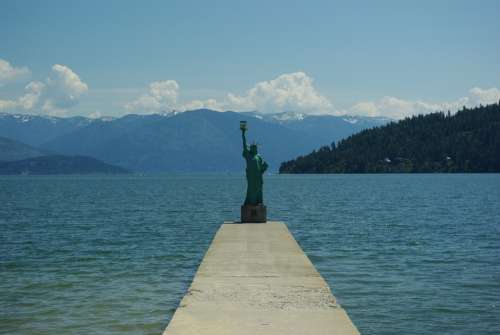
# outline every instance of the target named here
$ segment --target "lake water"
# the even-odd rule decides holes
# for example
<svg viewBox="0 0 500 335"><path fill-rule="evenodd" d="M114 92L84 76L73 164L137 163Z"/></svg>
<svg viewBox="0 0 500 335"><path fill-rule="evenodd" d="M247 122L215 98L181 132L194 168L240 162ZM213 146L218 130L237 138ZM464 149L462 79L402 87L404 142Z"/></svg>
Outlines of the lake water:
<svg viewBox="0 0 500 335"><path fill-rule="evenodd" d="M161 334L190 283L199 263L221 222L238 218L245 187L244 177L232 175L180 176L109 176L0 177L0 334ZM331 287L337 299L363 334L500 334L500 174L471 175L340 175L266 176L265 197L270 218L286 222L294 236Z"/></svg>

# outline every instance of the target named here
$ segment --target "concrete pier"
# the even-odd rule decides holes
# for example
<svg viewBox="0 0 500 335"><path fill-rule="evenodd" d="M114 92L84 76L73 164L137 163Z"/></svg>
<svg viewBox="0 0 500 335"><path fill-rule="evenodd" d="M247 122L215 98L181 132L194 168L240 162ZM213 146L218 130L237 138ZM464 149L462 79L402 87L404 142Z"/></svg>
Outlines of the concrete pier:
<svg viewBox="0 0 500 335"><path fill-rule="evenodd" d="M188 291L181 302L163 335L230 335L281 334L285 335L326 334L360 334L346 313L336 302L327 284L314 267L283 223L277 222L269 222L262 224L223 224L217 233L202 262Z"/></svg>

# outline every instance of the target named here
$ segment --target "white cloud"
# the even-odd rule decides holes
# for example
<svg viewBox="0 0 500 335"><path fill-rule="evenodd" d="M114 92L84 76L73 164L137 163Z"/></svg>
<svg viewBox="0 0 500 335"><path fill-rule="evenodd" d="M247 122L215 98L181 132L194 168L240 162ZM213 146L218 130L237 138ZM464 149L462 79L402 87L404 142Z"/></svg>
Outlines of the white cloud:
<svg viewBox="0 0 500 335"><path fill-rule="evenodd" d="M97 119L102 117L102 113L98 110L94 110L96 111L90 113L88 116L89 118L93 119Z"/></svg>
<svg viewBox="0 0 500 335"><path fill-rule="evenodd" d="M25 110L31 110L37 107L37 105L41 99L40 98L46 87L46 84L36 81L31 81L25 88L25 94L17 99L18 107Z"/></svg>
<svg viewBox="0 0 500 335"><path fill-rule="evenodd" d="M390 96L386 96L375 102L361 102L356 104L349 110L349 114L372 116L380 116L398 119L415 114L426 114L439 109L439 105L431 105L421 101L409 101Z"/></svg>
<svg viewBox="0 0 500 335"><path fill-rule="evenodd" d="M30 70L26 67L13 67L7 60L0 59L0 87L6 84L6 83L26 78L30 75Z"/></svg>
<svg viewBox="0 0 500 335"><path fill-rule="evenodd" d="M246 95L240 96L229 93L225 104L229 109L238 110L255 110L262 113L274 113L286 111L291 111L320 114L332 112L332 104L328 99L317 92L313 85L313 80L303 72L295 72L281 75L274 79L257 83L254 87L247 91Z"/></svg>
<svg viewBox="0 0 500 335"><path fill-rule="evenodd" d="M412 115L425 114L438 111L450 111L455 112L464 106L469 107L474 107L481 104L486 105L500 101L500 90L496 88L483 89L476 87L469 90L469 94L465 97L461 97L456 100L450 102L428 103L430 102L405 100L389 96L384 97L377 101L370 101L360 102L352 106L347 112L348 114L372 116L382 116L397 119L401 119Z"/></svg>
<svg viewBox="0 0 500 335"><path fill-rule="evenodd" d="M220 111L224 110L247 111L254 110L263 113L275 113L289 111L318 114L334 112L331 103L328 99L317 92L313 85L313 80L303 72L297 72L282 75L269 81L259 82L242 96L230 93L222 102L215 99L195 100L182 103L177 100L180 94L179 86L175 80L169 80L150 83L149 92L126 104L125 108L130 111L146 113L152 113L161 111L178 110L183 111L203 108L207 108Z"/></svg>
<svg viewBox="0 0 500 335"><path fill-rule="evenodd" d="M449 102L430 102L418 100L407 100L388 95L376 101L362 101L345 110L334 109L330 100L318 92L313 85L313 79L303 72L296 72L281 75L274 79L267 81L258 82L243 95L228 93L225 99L219 101L215 99L195 100L184 102L179 102L180 88L175 80L158 81L150 84L148 93L125 105L127 110L142 113L151 113L175 110L181 111L205 108L221 111L225 110L244 111L257 111L261 113L277 113L287 111L299 112L305 114L348 114L352 115L377 116L399 119L413 115L426 114L437 111L457 111L463 106L472 107L482 104L490 104L496 102L500 99L500 90L496 88L484 89L477 87L470 89L468 95Z"/></svg>
<svg viewBox="0 0 500 335"><path fill-rule="evenodd" d="M183 104L181 110L193 110L205 108L208 109L219 111L223 110L223 106L214 99L208 99L204 100L194 100L187 103Z"/></svg>
<svg viewBox="0 0 500 335"><path fill-rule="evenodd" d="M65 110L72 107L78 103L80 96L88 91L88 87L86 83L82 82L78 75L72 71L69 67L57 64L52 67L52 71L46 83L46 90L43 92L46 99L44 102L44 111L50 111L54 109L61 110Z"/></svg>
<svg viewBox="0 0 500 335"><path fill-rule="evenodd" d="M468 103L473 106L481 104L485 105L494 103L500 101L500 89L496 88L482 89L478 87L473 87L469 92Z"/></svg>
<svg viewBox="0 0 500 335"><path fill-rule="evenodd" d="M146 113L152 113L165 110L171 110L176 108L177 104L177 100L179 93L179 84L174 80L162 81L152 82L149 86L149 93L141 96L135 100L125 105L125 108L130 111Z"/></svg>
<svg viewBox="0 0 500 335"><path fill-rule="evenodd" d="M17 108L17 103L16 101L8 100L0 100L0 111L5 110L12 110L16 108Z"/></svg>
<svg viewBox="0 0 500 335"><path fill-rule="evenodd" d="M162 81L152 82L149 86L149 92L126 104L125 107L128 111L132 111L138 113L154 113L164 111L180 110L181 111L205 108L216 110L222 110L222 105L214 99L198 100L194 100L183 103L177 101L180 93L180 88L178 84L175 80L166 80Z"/></svg>
<svg viewBox="0 0 500 335"><path fill-rule="evenodd" d="M63 65L55 64L45 82L33 81L28 84L25 88L25 94L15 100L0 100L0 110L4 109L8 109L32 112L41 112L54 115L64 115L68 109L74 106L79 102L79 98L88 91L88 86L79 77L79 76L68 67Z"/></svg>
<svg viewBox="0 0 500 335"><path fill-rule="evenodd" d="M352 114L356 115L375 116L379 115L379 112L377 107L375 103L371 102L367 101L369 102L360 102L351 107L350 111L348 111Z"/></svg>

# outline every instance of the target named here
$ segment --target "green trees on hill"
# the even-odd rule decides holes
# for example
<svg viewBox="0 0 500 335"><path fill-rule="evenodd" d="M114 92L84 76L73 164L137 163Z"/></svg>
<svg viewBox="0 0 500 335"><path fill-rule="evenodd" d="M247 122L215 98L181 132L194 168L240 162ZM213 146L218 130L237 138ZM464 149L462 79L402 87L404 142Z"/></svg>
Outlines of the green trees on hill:
<svg viewBox="0 0 500 335"><path fill-rule="evenodd" d="M309 154L281 164L279 173L378 173L401 172L500 172L500 103L472 108L464 108L453 115L449 113L438 112L426 115L419 115L386 125L362 131L329 146L325 146Z"/></svg>

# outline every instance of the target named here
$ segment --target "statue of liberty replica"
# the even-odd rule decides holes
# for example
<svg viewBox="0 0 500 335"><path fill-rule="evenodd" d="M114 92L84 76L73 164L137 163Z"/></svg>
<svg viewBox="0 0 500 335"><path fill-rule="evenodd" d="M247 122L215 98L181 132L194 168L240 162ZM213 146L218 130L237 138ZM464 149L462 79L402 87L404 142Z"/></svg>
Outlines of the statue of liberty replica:
<svg viewBox="0 0 500 335"><path fill-rule="evenodd" d="M240 121L240 128L242 132L243 150L243 156L246 162L246 168L247 190L245 201L241 208L241 222L255 223L266 222L266 207L263 203L263 175L269 166L258 153L257 144L253 142L248 148L246 140L245 133L247 130L246 121Z"/></svg>

